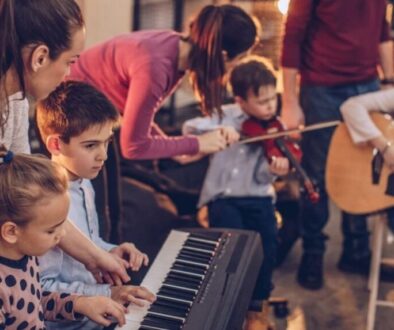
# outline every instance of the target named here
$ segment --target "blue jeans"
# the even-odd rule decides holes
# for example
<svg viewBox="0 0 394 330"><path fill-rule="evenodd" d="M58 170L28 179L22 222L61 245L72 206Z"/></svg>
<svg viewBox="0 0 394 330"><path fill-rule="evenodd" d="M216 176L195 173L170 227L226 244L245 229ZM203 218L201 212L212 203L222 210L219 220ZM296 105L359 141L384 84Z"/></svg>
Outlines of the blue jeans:
<svg viewBox="0 0 394 330"><path fill-rule="evenodd" d="M257 300L263 300L268 299L273 288L272 281L272 275L276 260L277 246L277 232L276 221L273 202L271 197L235 197L233 198L221 198L213 201L208 204L208 214L211 227L218 227L253 230L260 233L262 241L264 254L263 262L260 268L258 277L252 299Z"/></svg>
<svg viewBox="0 0 394 330"><path fill-rule="evenodd" d="M303 152L302 165L311 179L315 181L320 192L321 197L318 203L312 204L304 195L301 212L303 245L305 253L323 254L325 250L325 245L326 235L323 234L323 230L328 220L329 215L328 204L328 197L325 188L325 173L326 159L331 138L335 128L328 128L306 133L303 136L301 145ZM300 103L304 112L306 125L309 125L323 121L342 120L339 108L341 104L350 97L378 90L380 85L376 79L368 82L337 86L302 86L300 92ZM363 241L362 245L366 245L369 252L368 241L368 233L365 216L361 216L347 215L343 223L342 228L345 239L344 248L351 247L353 239L359 239Z"/></svg>

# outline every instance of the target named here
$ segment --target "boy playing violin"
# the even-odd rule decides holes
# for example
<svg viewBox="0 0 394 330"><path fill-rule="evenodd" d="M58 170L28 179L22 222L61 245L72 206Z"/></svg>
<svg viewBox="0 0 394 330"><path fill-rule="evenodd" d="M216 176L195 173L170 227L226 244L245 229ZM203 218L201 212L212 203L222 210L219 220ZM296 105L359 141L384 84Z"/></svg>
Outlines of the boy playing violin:
<svg viewBox="0 0 394 330"><path fill-rule="evenodd" d="M272 183L277 175L286 175L289 170L289 162L287 158L279 156L268 160L261 143L239 144L235 143L225 150L217 153L212 156L200 196L199 207L207 205L209 219L211 227L222 227L254 230L260 233L263 242L264 258L258 277L248 315L246 329L251 330L269 329L268 314L269 316L268 299L273 286L271 282L275 262L277 246L277 232L274 205L275 191ZM232 143L239 139L243 123L251 118L261 121L271 120L277 112L276 78L272 68L263 57L250 56L235 67L231 74L230 81L236 103L223 106L223 116L200 117L185 122L183 129L185 134L195 134L211 129L221 128L228 141Z"/></svg>

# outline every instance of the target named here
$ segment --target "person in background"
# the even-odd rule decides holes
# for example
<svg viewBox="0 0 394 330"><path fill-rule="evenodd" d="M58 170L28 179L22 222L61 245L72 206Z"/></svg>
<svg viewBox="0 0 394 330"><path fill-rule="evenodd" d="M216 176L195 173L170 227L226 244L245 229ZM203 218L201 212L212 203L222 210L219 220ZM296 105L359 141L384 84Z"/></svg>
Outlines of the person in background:
<svg viewBox="0 0 394 330"><path fill-rule="evenodd" d="M84 21L80 9L74 0L5 0L0 2L0 50L0 86L0 143L4 144L7 149L16 152L30 152L28 137L28 123L29 101L33 102L45 98L59 84L69 72L70 66L78 57L83 48L85 39ZM98 279L102 279L103 274L108 281L115 280L119 285L123 280L128 282L129 278L122 264L104 251L99 249L77 230L68 220L65 225L67 227L66 234L59 244L67 252L83 262L89 270L93 272ZM107 271L116 276L109 276Z"/></svg>
<svg viewBox="0 0 394 330"><path fill-rule="evenodd" d="M239 7L232 5L208 5L201 10L191 24L189 34L185 36L171 30L145 30L119 35L84 51L81 55L79 61L72 66L69 79L87 82L103 92L122 114L122 122L120 134L120 144L122 155L128 159L154 159L174 157L181 162L193 160L198 153L208 154L224 149L227 142L219 129L197 136L184 136L168 137L154 122L155 115L167 97L173 93L184 76L188 72L196 95L201 104L202 113L211 114L220 110L224 91L223 78L227 70L255 44L257 36L257 29L255 23L249 15Z"/></svg>
<svg viewBox="0 0 394 330"><path fill-rule="evenodd" d="M142 265L148 266L148 257L137 249L134 244L125 242L117 246L106 242L99 236L99 225L95 202L95 193L90 180L95 178L101 170L107 157L107 151L108 145L113 136L113 130L117 123L119 115L116 109L103 94L90 85L80 82L67 81L58 86L47 98L37 104L36 115L37 123L42 139L51 155L53 161L66 169L69 180L69 194L71 199L68 217L80 231L92 240L97 246L125 260L128 267L134 271L138 271ZM115 286L97 283L93 276L86 269L83 264L56 247L40 258L42 275L41 282L44 289L48 291L61 291L86 295L98 295L107 296L122 304L132 303L143 306L143 300L154 302L154 295L144 288L129 285ZM47 329L102 329L97 323L87 320L83 322L65 322L61 324L50 322L46 323Z"/></svg>
<svg viewBox="0 0 394 330"><path fill-rule="evenodd" d="M269 307L268 298L273 287L272 282L272 275L276 260L277 244L277 231L274 202L275 194L273 183L277 175L286 175L289 170L289 160L284 157L275 157L271 162L266 158L263 145L260 143L244 144L234 144L225 150L212 155L201 193L199 207L207 205L209 222L211 227L219 227L254 230L260 234L263 243L264 257L259 273L248 315L246 330L262 330L269 329ZM217 114L210 117L201 117L186 121L182 130L187 134L219 128L227 135L229 141L236 142L239 138L243 123L250 118L254 118L259 121L268 121L275 117L277 113L276 77L272 68L264 58L254 56L246 58L232 70L230 81L236 103L224 106L222 117Z"/></svg>
<svg viewBox="0 0 394 330"><path fill-rule="evenodd" d="M283 122L291 129L301 124L309 125L320 122L342 119L339 108L342 103L350 97L379 89L377 66L379 63L385 82L394 82L393 59L393 49L385 16L387 4L385 0L351 0L347 1L335 0L293 0L290 4L286 25L282 51L283 81L284 85L282 115ZM320 202L313 204L304 197L301 213L302 220L303 256L298 270L297 279L300 285L308 289L320 289L324 284L323 269L323 258L327 236L322 232L329 218L328 200L324 180L327 151L334 128L311 132L303 135L302 143L303 157L302 164L308 174L316 183L320 191ZM343 271L368 274L370 261L369 234L365 217L342 213L342 229L344 236L343 251L337 266ZM298 75L300 82L298 94Z"/></svg>
<svg viewBox="0 0 394 330"><path fill-rule="evenodd" d="M112 316L116 318L121 326L125 323L125 307L107 297L90 297L60 292L50 292L42 289L40 282L40 274L38 258L60 242L64 236L69 203L67 175L62 167L43 157L33 156L26 154L15 154L1 146L0 151L0 278L2 283L0 289L0 329L45 329L44 320L73 320L80 321L85 315L93 321L105 326L109 326L111 322L108 317Z"/></svg>

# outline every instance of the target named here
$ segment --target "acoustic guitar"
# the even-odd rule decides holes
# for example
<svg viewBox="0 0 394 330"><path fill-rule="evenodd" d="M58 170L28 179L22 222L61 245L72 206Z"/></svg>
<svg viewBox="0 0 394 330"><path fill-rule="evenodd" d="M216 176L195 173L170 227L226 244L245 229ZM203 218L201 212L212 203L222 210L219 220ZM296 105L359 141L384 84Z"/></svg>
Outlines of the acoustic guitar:
<svg viewBox="0 0 394 330"><path fill-rule="evenodd" d="M372 174L372 162L374 155L374 148L370 145L366 144L361 146L355 144L352 140L345 124L341 123L336 129L333 135L329 149L326 168L326 188L329 196L340 209L355 214L359 214L370 213L383 210L388 208L394 206L394 197L386 193L390 171L384 163L381 169L378 182L373 183ZM371 114L372 120L388 140L394 141L394 123L392 119L389 115L375 112Z"/></svg>

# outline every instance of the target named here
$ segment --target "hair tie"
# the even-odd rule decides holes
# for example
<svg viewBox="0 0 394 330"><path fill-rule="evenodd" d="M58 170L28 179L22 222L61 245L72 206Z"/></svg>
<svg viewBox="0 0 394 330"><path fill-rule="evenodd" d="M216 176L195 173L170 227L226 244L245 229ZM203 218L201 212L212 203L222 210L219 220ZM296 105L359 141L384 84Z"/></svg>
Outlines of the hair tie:
<svg viewBox="0 0 394 330"><path fill-rule="evenodd" d="M14 156L14 153L13 152L9 150L3 157L0 157L0 164L4 164L3 163L7 164L11 163L12 160Z"/></svg>

